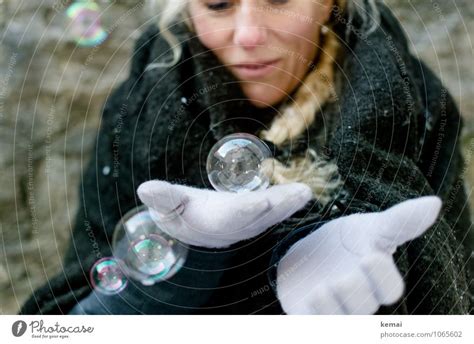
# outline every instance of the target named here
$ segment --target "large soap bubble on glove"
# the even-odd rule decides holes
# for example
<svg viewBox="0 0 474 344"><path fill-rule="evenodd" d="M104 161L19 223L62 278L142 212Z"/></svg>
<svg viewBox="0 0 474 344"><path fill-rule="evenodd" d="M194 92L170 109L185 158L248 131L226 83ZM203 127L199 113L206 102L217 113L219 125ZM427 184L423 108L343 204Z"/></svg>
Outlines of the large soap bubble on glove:
<svg viewBox="0 0 474 344"><path fill-rule="evenodd" d="M271 175L273 171L272 154L268 146L262 141L253 135L241 133L226 136L220 140L214 145L209 153L207 160L207 171L209 180L213 187L218 191L242 192L259 190L267 188L270 182Z"/></svg>

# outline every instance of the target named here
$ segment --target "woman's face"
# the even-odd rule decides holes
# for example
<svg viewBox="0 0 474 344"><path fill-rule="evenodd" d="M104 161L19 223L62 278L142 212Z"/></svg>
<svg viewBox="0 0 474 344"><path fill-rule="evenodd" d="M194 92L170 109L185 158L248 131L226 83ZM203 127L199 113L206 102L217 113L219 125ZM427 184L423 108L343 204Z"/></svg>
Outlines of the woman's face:
<svg viewBox="0 0 474 344"><path fill-rule="evenodd" d="M212 50L222 64L226 65L241 83L244 93L255 106L262 107L273 105L282 100L299 85L317 54L321 26L328 20L333 0L190 0L189 13L196 33L203 45Z"/></svg>

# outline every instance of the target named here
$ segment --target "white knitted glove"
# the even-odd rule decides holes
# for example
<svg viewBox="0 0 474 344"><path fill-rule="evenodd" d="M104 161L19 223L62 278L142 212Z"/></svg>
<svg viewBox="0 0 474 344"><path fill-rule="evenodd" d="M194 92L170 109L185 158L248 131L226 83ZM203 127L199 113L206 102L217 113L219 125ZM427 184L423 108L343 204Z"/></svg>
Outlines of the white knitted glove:
<svg viewBox="0 0 474 344"><path fill-rule="evenodd" d="M283 221L305 205L312 197L312 191L307 185L299 183L292 183L272 186L268 189L242 193L221 192L205 189L199 189L181 185L177 185L162 181L149 181L140 185L137 191L139 197L145 205L149 207L153 218L161 228L171 236L187 244L211 248L222 248L227 247L239 241L252 238L260 234L273 225Z"/></svg>
<svg viewBox="0 0 474 344"><path fill-rule="evenodd" d="M404 283L392 257L397 247L422 235L436 220L442 205L441 200L434 196L427 196L400 203L382 212L350 215L330 221L292 246L279 263L277 269L277 293L283 309L288 314L374 314L380 306L394 303L403 295Z"/></svg>

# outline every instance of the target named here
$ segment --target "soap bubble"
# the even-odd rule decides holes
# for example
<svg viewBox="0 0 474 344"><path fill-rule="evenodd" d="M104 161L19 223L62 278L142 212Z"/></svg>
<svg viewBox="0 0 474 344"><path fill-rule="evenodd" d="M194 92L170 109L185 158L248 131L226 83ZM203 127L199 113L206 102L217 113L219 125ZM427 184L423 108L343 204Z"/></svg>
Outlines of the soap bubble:
<svg viewBox="0 0 474 344"><path fill-rule="evenodd" d="M126 287L128 282L125 276L120 267L119 263L114 258L110 257L106 257L99 260L93 265L90 271L90 276L92 285L95 290L103 294L110 295L116 294L122 291Z"/></svg>
<svg viewBox="0 0 474 344"><path fill-rule="evenodd" d="M186 245L172 238L167 234L161 230L153 219L152 215L147 206L141 206L133 209L125 215L117 225L114 232L112 242L112 248L114 257L118 258L121 263L122 268L127 275L145 285L152 285L156 282L170 278L181 268L185 261L187 255L188 249Z"/></svg>
<svg viewBox="0 0 474 344"><path fill-rule="evenodd" d="M103 28L100 21L100 8L94 1L77 1L70 5L66 10L66 14L72 21L71 26L70 24L71 35L78 45L86 47L92 47L101 44L107 37L107 33Z"/></svg>
<svg viewBox="0 0 474 344"><path fill-rule="evenodd" d="M244 133L239 133L226 136L220 140L214 145L209 153L207 160L207 171L209 180L214 188L218 191L225 191L238 192L253 191L267 188L269 184L272 170L273 172L272 158L272 154L269 148L263 141L252 135Z"/></svg>

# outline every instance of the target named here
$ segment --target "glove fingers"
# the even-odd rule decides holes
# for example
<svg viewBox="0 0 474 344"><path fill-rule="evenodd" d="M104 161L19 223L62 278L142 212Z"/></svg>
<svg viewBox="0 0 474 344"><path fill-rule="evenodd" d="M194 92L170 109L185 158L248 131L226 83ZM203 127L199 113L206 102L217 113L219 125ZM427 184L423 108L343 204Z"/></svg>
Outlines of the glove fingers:
<svg viewBox="0 0 474 344"><path fill-rule="evenodd" d="M157 181L149 181L141 184L137 189L137 193L141 201L147 206L152 208L162 215L166 215L183 205L189 198L183 188L179 188L174 185L167 182L155 180Z"/></svg>
<svg viewBox="0 0 474 344"><path fill-rule="evenodd" d="M383 226L377 232L381 238L382 244L393 248L401 245L420 236L435 223L442 205L440 198L435 196L427 196L408 200L398 204L384 211L380 215L386 217L386 223L392 225Z"/></svg>
<svg viewBox="0 0 474 344"><path fill-rule="evenodd" d="M236 219L241 223L249 218L252 219L261 215L269 207L269 203L264 194L257 192L240 193L224 192L219 192L208 190L193 189L192 199L199 200L199 208L194 209L197 211L204 211L207 209L201 209L204 207L213 212L208 215L212 218L215 218L218 223L221 219L225 222L230 222L232 225L232 218Z"/></svg>
<svg viewBox="0 0 474 344"><path fill-rule="evenodd" d="M304 206L312 197L311 189L307 185L299 183L294 183L290 184L272 186L268 189L249 193L234 195L225 208L225 212L217 216L220 227L225 229L226 237L238 240L247 239L256 236L260 234L271 226L282 221Z"/></svg>
<svg viewBox="0 0 474 344"><path fill-rule="evenodd" d="M265 217L270 217L275 219L275 224L287 218L300 209L312 198L312 192L309 186L301 183L291 183L289 184L285 184L275 185L266 190L258 191L263 193L270 203L270 207Z"/></svg>
<svg viewBox="0 0 474 344"><path fill-rule="evenodd" d="M242 208L231 209L227 214L232 214L233 220L229 222L229 218L226 219L227 224L225 233L227 238L231 239L240 240L250 238L259 234L268 228L257 225L259 224L259 220L269 208L270 204L266 199L258 202L242 205Z"/></svg>
<svg viewBox="0 0 474 344"><path fill-rule="evenodd" d="M257 200L249 202L247 200L243 205L235 207L235 214L239 217L245 220L248 219L247 223L252 223L256 219L262 215L265 211L269 209L270 205L269 201L265 199Z"/></svg>
<svg viewBox="0 0 474 344"><path fill-rule="evenodd" d="M311 308L311 314L320 315L340 315L344 314L344 310L342 306L334 296L330 289L326 286L319 286L314 289L308 297L309 297Z"/></svg>
<svg viewBox="0 0 474 344"><path fill-rule="evenodd" d="M312 193L310 189L307 185L299 183L294 183L290 184L277 185L265 190L261 190L249 193L222 195L220 207L224 210L221 214L216 214L216 218L219 219L224 215L223 221L216 221L219 223L231 222L226 225L227 233L237 224L236 229L248 233L253 229L252 236L256 235L270 226L285 219L305 205L312 198ZM235 219L229 222L229 214Z"/></svg>
<svg viewBox="0 0 474 344"><path fill-rule="evenodd" d="M375 313L379 307L379 305L374 294L372 287L364 273L359 268L350 273L347 277L333 284L333 293L336 299L346 314L363 314L367 315Z"/></svg>
<svg viewBox="0 0 474 344"><path fill-rule="evenodd" d="M375 295L379 303L386 305L392 304L399 300L403 294L404 288L404 282L395 264L391 255L379 254L374 254L363 259L360 266L367 276L375 292Z"/></svg>

